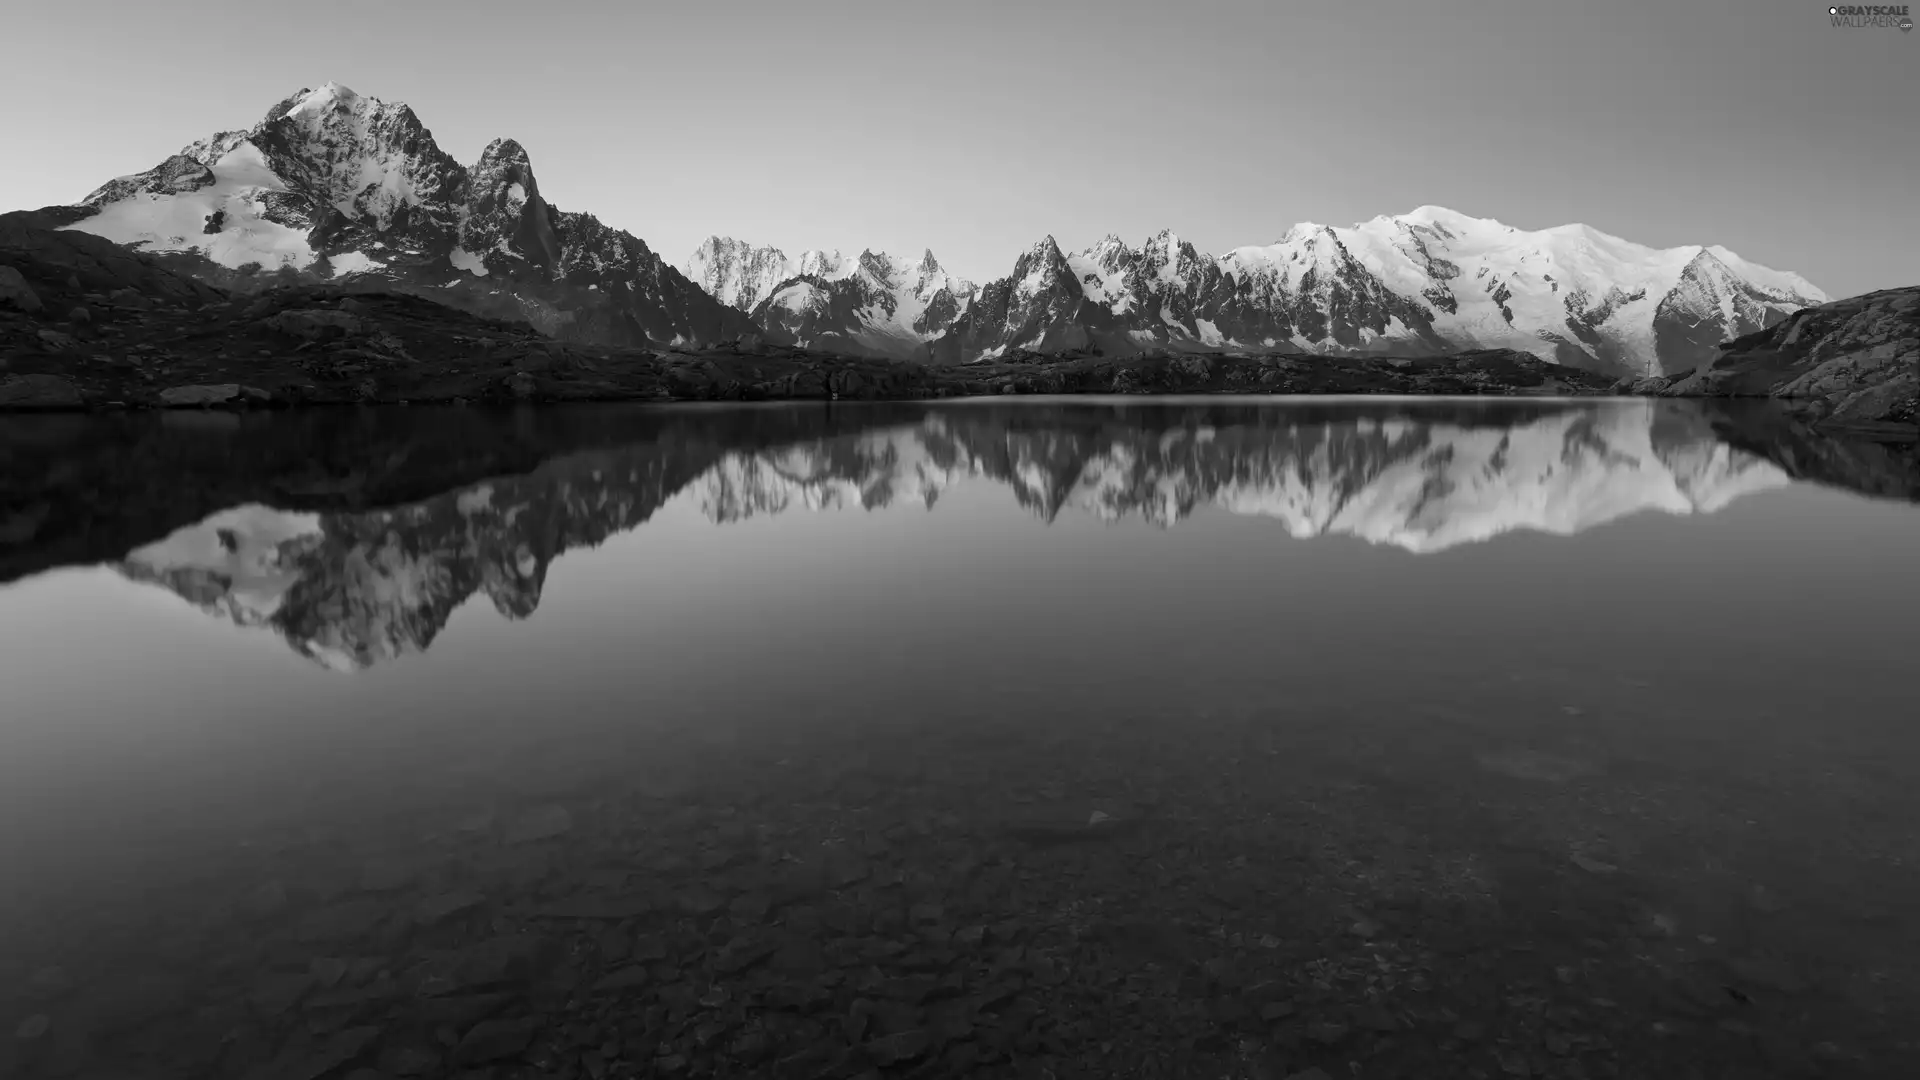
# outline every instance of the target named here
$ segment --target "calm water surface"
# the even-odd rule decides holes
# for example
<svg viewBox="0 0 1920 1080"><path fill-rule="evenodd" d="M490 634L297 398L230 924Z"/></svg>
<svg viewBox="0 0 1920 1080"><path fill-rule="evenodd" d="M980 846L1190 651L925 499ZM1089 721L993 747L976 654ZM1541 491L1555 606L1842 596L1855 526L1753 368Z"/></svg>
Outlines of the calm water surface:
<svg viewBox="0 0 1920 1080"><path fill-rule="evenodd" d="M1920 534L1917 506L1802 481L1679 403L1218 402L671 409L355 411L294 416L10 420L0 443L0 807L0 1076L118 1078L795 1076L1723 1077L1920 1076L1920 733L1912 709Z"/></svg>

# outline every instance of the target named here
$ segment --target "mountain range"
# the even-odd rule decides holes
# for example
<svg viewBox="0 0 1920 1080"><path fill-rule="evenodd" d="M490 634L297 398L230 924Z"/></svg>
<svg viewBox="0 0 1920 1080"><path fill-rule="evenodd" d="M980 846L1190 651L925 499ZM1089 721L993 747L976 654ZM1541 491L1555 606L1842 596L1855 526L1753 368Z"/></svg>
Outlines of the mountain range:
<svg viewBox="0 0 1920 1080"><path fill-rule="evenodd" d="M1696 368L1716 356L1719 344L1766 328L1827 296L1799 275L1768 269L1715 245L1652 249L1579 224L1529 231L1431 206L1346 227L1297 224L1272 243L1209 256L1166 230L1133 247L1114 236L1072 253L1048 236L1017 256L1008 275L980 286L950 274L929 250L920 257L811 251L791 259L781 251L714 236L676 268L635 237L586 213L561 211L544 199L523 146L495 139L469 167L444 152L411 109L330 84L289 95L250 128L205 135L149 170L109 181L76 204L42 211L61 225L174 258L212 279L264 272L323 277L363 274L479 314L520 318L558 339L620 345L707 343L752 336L823 350L951 365L1030 352L1264 351L1438 355L1466 349L1507 348L1612 375L1665 375Z"/></svg>
<svg viewBox="0 0 1920 1080"><path fill-rule="evenodd" d="M642 525L672 500L686 500L717 525L797 510L935 508L943 493L968 482L1002 486L1030 513L1048 523L1067 512L1170 526L1205 508L1270 519L1295 538L1346 536L1423 555L1525 529L1566 536L1633 513L1709 513L1745 494L1787 484L1788 475L1763 457L1730 447L1684 404L1641 400L1596 405L1534 407L1500 418L1389 408L1360 413L1221 411L1172 416L1160 422L1050 423L1030 411L961 407L930 410L915 422L741 451L723 440L646 442L582 453L395 507L349 512L290 512L255 503L224 510L126 554L116 567L131 579L165 586L214 615L276 632L302 654L335 670L355 670L424 650L468 597L484 593L503 616L521 619L535 610L552 560Z"/></svg>
<svg viewBox="0 0 1920 1080"><path fill-rule="evenodd" d="M809 346L846 340L900 342L889 354L948 363L998 358L1013 352L1266 351L1435 355L1476 348L1508 348L1558 363L1616 375L1658 375L1691 369L1714 359L1721 343L1764 328L1828 297L1805 279L1754 264L1721 247L1648 248L1579 224L1529 232L1431 205L1347 227L1296 224L1275 243L1206 255L1167 230L1148 238L1136 249L1114 235L1083 251L1066 253L1050 235L1019 256L1008 275L955 298L950 317L917 323L910 339L873 300L904 284L878 274L858 288L791 266L779 251L711 238L687 261L688 273L720 298ZM802 314L769 320L784 301Z"/></svg>

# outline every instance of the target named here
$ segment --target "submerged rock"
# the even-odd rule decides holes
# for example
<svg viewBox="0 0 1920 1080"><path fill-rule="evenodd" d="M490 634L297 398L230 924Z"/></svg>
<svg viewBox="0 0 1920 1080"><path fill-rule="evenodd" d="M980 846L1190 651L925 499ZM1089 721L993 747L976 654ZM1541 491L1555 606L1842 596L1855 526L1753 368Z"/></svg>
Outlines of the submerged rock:
<svg viewBox="0 0 1920 1080"><path fill-rule="evenodd" d="M527 811L507 827L502 841L508 845L517 845L555 838L571 831L574 823L571 814L564 806L550 805Z"/></svg>
<svg viewBox="0 0 1920 1080"><path fill-rule="evenodd" d="M12 375L0 381L0 408L31 409L65 409L81 407L85 400L78 386L63 377L47 374Z"/></svg>
<svg viewBox="0 0 1920 1080"><path fill-rule="evenodd" d="M252 401L269 401L272 395L266 391L233 383L205 384L172 387L161 391L158 396L164 404L174 407L189 407Z"/></svg>
<svg viewBox="0 0 1920 1080"><path fill-rule="evenodd" d="M482 1022L469 1031L454 1050L455 1063L465 1066L478 1066L518 1056L528 1047L541 1025L537 1018L502 1018Z"/></svg>
<svg viewBox="0 0 1920 1080"><path fill-rule="evenodd" d="M360 316L347 311L319 309L295 309L281 311L263 320L266 326L282 333L309 340L315 340L329 336L344 336L368 331L370 325Z"/></svg>

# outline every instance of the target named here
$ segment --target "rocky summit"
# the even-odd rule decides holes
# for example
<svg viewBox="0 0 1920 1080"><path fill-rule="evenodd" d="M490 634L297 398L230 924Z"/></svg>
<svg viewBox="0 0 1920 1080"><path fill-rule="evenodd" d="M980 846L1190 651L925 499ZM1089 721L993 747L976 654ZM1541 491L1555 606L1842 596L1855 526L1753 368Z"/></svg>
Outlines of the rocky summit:
<svg viewBox="0 0 1920 1080"><path fill-rule="evenodd" d="M773 337L809 348L918 361L932 359L927 344L943 336L974 301L977 285L949 273L929 249L916 259L867 250L850 259L837 251L809 250L792 259L778 248L754 246L717 235L704 242L684 263L685 273L717 298L747 313Z"/></svg>
<svg viewBox="0 0 1920 1080"><path fill-rule="evenodd" d="M231 284L265 273L299 280L366 279L475 313L524 320L555 339L622 345L731 338L752 328L745 314L718 302L651 251L643 241L586 213L562 211L544 199L525 149L512 139L495 139L469 167L444 152L412 109L331 84L290 94L250 128L205 136L146 171L113 179L73 205L45 209L54 225L168 257L177 267L216 283Z"/></svg>

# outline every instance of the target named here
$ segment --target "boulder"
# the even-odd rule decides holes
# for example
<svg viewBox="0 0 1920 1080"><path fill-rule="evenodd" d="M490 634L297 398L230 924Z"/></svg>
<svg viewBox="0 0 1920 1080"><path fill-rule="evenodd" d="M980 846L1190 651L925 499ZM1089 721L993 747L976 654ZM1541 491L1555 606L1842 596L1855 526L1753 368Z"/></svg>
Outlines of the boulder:
<svg viewBox="0 0 1920 1080"><path fill-rule="evenodd" d="M46 374L29 374L9 377L0 381L0 408L15 409L63 409L80 407L84 400L81 390L72 382L62 377Z"/></svg>
<svg viewBox="0 0 1920 1080"><path fill-rule="evenodd" d="M306 340L318 340L323 338L367 332L369 325L365 320L349 311L307 308L281 311L266 319L265 324L273 330Z"/></svg>
<svg viewBox="0 0 1920 1080"><path fill-rule="evenodd" d="M115 305L136 310L150 310L154 305L151 300L136 290L129 288L122 288L110 294L109 298Z"/></svg>
<svg viewBox="0 0 1920 1080"><path fill-rule="evenodd" d="M41 300L18 270L10 266L0 265L0 304L12 307L18 310L31 313L41 311L44 305Z"/></svg>
<svg viewBox="0 0 1920 1080"><path fill-rule="evenodd" d="M1175 360L1173 365L1175 370L1181 375L1191 379L1202 380L1206 379L1211 375L1212 367L1206 356L1188 355Z"/></svg>
<svg viewBox="0 0 1920 1080"><path fill-rule="evenodd" d="M233 383L219 384L198 384L172 387L160 392L160 400L169 407L190 407L237 403L251 400L264 402L273 399L268 391Z"/></svg>
<svg viewBox="0 0 1920 1080"><path fill-rule="evenodd" d="M1662 376L1628 375L1614 382L1608 389L1609 394L1617 396L1651 396L1658 395L1665 391L1671 380Z"/></svg>

